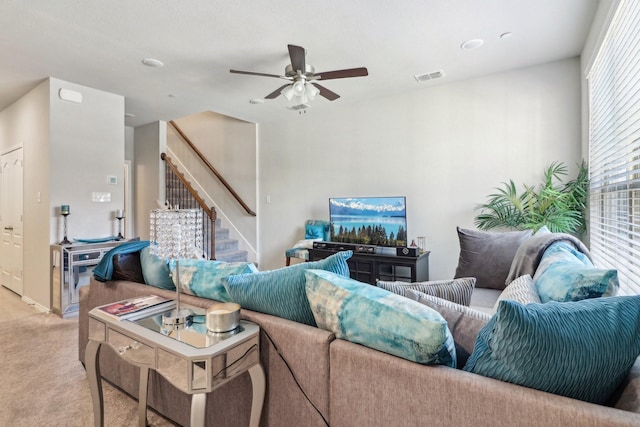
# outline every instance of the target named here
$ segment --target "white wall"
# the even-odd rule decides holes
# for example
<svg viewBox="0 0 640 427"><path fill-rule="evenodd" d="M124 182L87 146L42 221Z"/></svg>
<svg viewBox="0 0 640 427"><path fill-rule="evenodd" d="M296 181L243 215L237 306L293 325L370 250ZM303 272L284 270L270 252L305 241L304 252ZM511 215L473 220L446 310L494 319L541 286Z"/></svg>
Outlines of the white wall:
<svg viewBox="0 0 640 427"><path fill-rule="evenodd" d="M431 279L453 278L459 254L456 226L473 228L474 207L503 182L512 179L517 183L538 184L544 168L554 161L564 161L573 176L581 159L580 138L580 61L575 58L456 83L416 89L415 93L379 99L374 102L341 106L338 102L330 112L316 113L311 109L307 115L292 114L290 119L261 124L259 130L259 193L260 270L284 266L284 251L304 235L303 224L306 219L328 219L328 197L406 195L409 240L423 234L431 251L430 261ZM268 195L272 203L265 203Z"/></svg>
<svg viewBox="0 0 640 427"><path fill-rule="evenodd" d="M134 131L134 155L135 159L134 172L135 189L134 194L134 210L133 214L135 219L134 234L145 240L149 239L149 214L150 210L158 208L157 200L164 201L165 196L164 180L165 166L160 157L161 153L166 151L166 122L160 121L137 127Z"/></svg>
<svg viewBox="0 0 640 427"><path fill-rule="evenodd" d="M174 120L179 127L247 205L251 210L257 211L257 153L256 146L257 128L255 124L208 111ZM223 227L230 229L230 237L239 241L239 249L246 250L250 261L257 261L257 219L249 214L215 176L205 167L203 163L187 146L171 125L167 127L167 146L175 157L181 164L180 169L191 173L187 177L202 198L215 207Z"/></svg>
<svg viewBox="0 0 640 427"><path fill-rule="evenodd" d="M62 218L59 213L59 206L63 204L70 205L71 213L68 218L68 237L77 239L102 238L117 235L117 223L114 218L115 210L124 208L124 97L56 79L50 79L50 114L51 118L50 143L51 233L51 242L61 241L63 234ZM82 92L83 100L80 104L61 100L58 95L60 88ZM93 193L109 194L109 202L93 202ZM117 184L110 184L108 180L109 176L116 177Z"/></svg>
<svg viewBox="0 0 640 427"><path fill-rule="evenodd" d="M49 172L50 168L49 131L50 126L49 111L49 81L44 81L7 108L0 112L0 147L2 151L17 144L22 145L24 162L23 175L23 295L25 299L36 303L44 309L49 309L49 274L50 270L49 259L49 225L50 209ZM36 201L38 191L40 195L40 202Z"/></svg>
<svg viewBox="0 0 640 427"><path fill-rule="evenodd" d="M113 235L115 228L112 212L123 204L124 120L124 97L52 78L44 81L0 113L0 147L4 148L20 143L24 148L24 204L23 297L45 309L51 308L49 245L62 239L63 231L59 208L61 204L70 204L69 238L92 238ZM83 93L83 102L79 104L62 101L57 95L60 87ZM93 191L111 193L111 203L95 203L90 200ZM108 185L106 176L116 176L119 185Z"/></svg>

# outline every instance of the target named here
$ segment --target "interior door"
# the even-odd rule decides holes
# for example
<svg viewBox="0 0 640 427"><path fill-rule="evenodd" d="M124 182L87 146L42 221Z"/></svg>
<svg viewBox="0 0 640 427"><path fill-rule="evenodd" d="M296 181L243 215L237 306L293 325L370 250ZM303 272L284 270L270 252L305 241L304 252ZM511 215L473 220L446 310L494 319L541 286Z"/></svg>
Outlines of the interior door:
<svg viewBox="0 0 640 427"><path fill-rule="evenodd" d="M0 203L1 242L0 249L0 284L10 289L21 296L23 295L23 151L21 147L2 155L0 161L1 168Z"/></svg>

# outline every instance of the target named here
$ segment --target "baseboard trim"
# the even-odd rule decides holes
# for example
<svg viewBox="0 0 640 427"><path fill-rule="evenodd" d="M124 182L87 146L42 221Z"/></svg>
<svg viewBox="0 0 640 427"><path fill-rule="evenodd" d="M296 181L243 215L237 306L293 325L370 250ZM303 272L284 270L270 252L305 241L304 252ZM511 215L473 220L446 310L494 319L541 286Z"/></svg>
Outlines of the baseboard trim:
<svg viewBox="0 0 640 427"><path fill-rule="evenodd" d="M46 313L50 313L53 311L50 309L42 305L27 297L23 296L21 297L22 301L29 305L33 306L35 309L41 312Z"/></svg>

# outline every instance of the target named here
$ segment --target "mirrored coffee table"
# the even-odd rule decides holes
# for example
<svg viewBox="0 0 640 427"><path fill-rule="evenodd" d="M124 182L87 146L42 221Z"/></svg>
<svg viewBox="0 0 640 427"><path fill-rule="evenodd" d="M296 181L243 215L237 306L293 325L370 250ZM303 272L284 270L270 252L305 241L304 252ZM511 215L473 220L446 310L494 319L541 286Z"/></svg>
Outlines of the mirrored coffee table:
<svg viewBox="0 0 640 427"><path fill-rule="evenodd" d="M259 326L251 322L241 320L237 330L223 333L208 333L204 324L204 309L189 306L195 313L194 322L187 327L168 330L162 323L162 312L132 320L119 320L96 308L89 311L89 340L85 352L86 365L93 403L95 426L104 426L104 410L99 362L100 348L103 344L108 344L124 359L140 368L139 403L139 426L146 426L147 388L150 368L155 370L175 386L184 392L192 395L191 410L191 426L205 426L206 394L245 372L249 373L252 384L252 401L250 426L257 427L260 421L266 386L264 371L260 363L259 338Z"/></svg>

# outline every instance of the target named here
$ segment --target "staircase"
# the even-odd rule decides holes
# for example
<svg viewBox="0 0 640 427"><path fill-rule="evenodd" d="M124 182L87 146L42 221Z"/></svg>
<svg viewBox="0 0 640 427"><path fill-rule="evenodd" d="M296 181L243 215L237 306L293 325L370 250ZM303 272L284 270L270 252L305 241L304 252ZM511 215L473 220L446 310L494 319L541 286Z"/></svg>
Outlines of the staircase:
<svg viewBox="0 0 640 427"><path fill-rule="evenodd" d="M217 260L229 262L247 262L247 251L241 250L238 249L238 240L229 238L229 229L221 227L221 219L215 219L215 255Z"/></svg>
<svg viewBox="0 0 640 427"><path fill-rule="evenodd" d="M187 187L170 167L167 167L165 177L166 197L166 201L169 205L187 209L202 209L201 204L197 201L198 196L196 191ZM212 257L219 261L232 262L245 262L249 259L247 251L238 249L238 240L230 238L230 232L228 228L224 228L220 219L216 218L214 222L214 231L215 251ZM207 258L211 258L210 250L211 244L210 222L207 220L208 216L203 212L204 223L203 232L203 244ZM169 164L171 159L162 157Z"/></svg>

